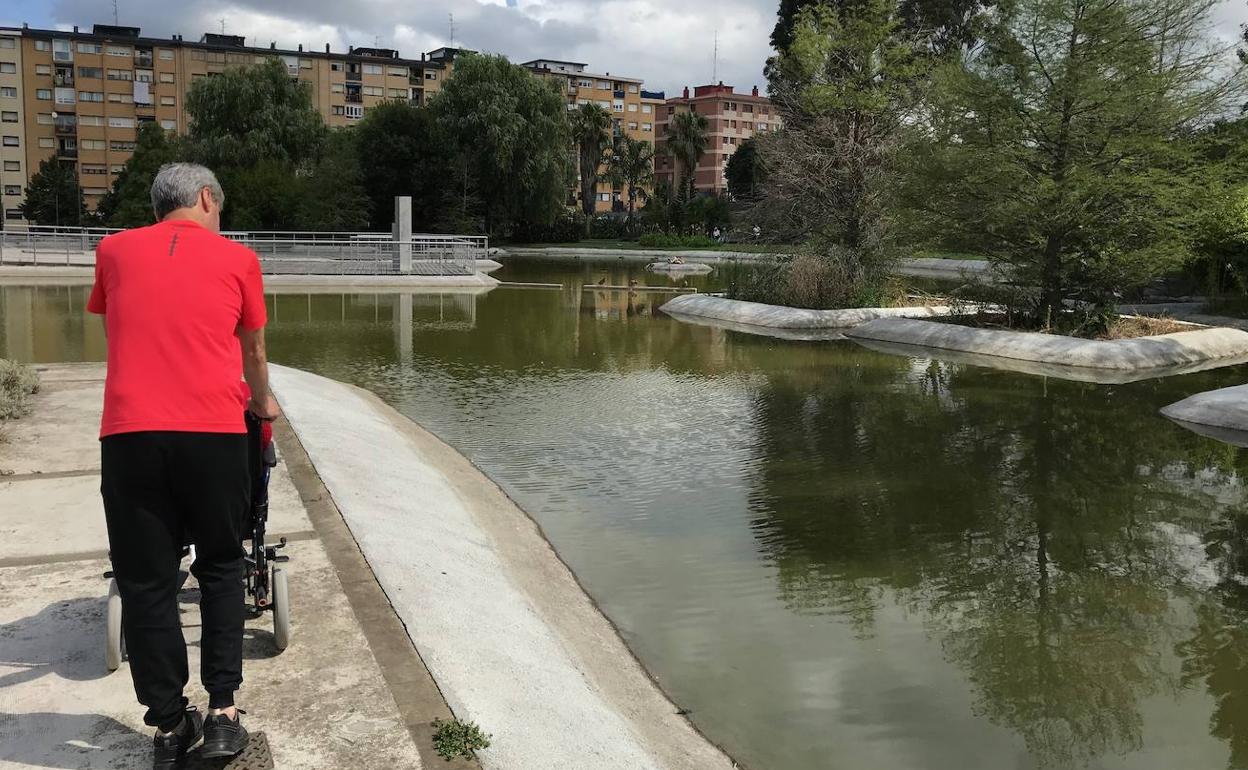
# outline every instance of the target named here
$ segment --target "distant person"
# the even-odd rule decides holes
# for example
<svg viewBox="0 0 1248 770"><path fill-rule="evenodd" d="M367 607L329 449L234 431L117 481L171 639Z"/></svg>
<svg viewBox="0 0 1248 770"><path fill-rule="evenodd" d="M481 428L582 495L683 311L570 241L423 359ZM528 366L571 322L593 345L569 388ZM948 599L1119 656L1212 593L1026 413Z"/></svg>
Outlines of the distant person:
<svg viewBox="0 0 1248 770"><path fill-rule="evenodd" d="M717 242L722 242L721 237L721 231L719 227L715 227L712 234L713 239Z"/></svg>
<svg viewBox="0 0 1248 770"><path fill-rule="evenodd" d="M761 229L759 225L755 224L752 229L752 234L755 241L759 240L761 235Z"/></svg>
<svg viewBox="0 0 1248 770"><path fill-rule="evenodd" d="M98 246L95 279L87 310L103 315L109 348L101 431L101 485L112 565L123 604L123 629L136 696L147 709L144 722L156 728L153 767L172 769L203 736L203 757L231 757L247 746L248 734L240 722L233 695L242 683L242 642L245 606L241 528L249 505L250 475L240 379L245 379L252 395L245 407L264 422L276 419L280 410L269 389L263 329L267 320L259 262L254 252L219 235L223 192L212 171L196 164L176 163L162 166L151 187L151 201L158 224L110 235ZM192 568L201 592L201 681L209 696L206 721L182 693L188 681L187 650L180 623L178 601L180 551L187 540L197 546Z"/></svg>

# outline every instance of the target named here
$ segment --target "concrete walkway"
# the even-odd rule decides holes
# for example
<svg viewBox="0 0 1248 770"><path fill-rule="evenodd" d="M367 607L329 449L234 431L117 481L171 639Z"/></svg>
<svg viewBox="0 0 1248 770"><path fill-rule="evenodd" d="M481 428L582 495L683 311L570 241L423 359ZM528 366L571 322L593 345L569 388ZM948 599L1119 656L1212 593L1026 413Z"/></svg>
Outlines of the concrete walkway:
<svg viewBox="0 0 1248 770"><path fill-rule="evenodd" d="M274 366L273 387L298 436L456 716L478 722L494 739L491 747L480 754L483 767L513 770L645 770L651 768L727 770L733 763L698 734L659 691L548 544L535 524L465 458L365 391L301 371Z"/></svg>
<svg viewBox="0 0 1248 770"><path fill-rule="evenodd" d="M110 675L104 664L107 541L100 498L98 428L104 367L97 365L41 366L43 387L34 400L34 414L4 425L5 438L0 444L0 685L0 768L149 768L151 731L142 724L142 709L136 704L127 664ZM237 697L251 730L264 733L277 768L418 768L423 766L410 715L404 715L393 694L389 675L375 657L387 644L368 618L382 613L349 601L331 551L312 522L284 462L275 471L271 485L271 534L289 536L293 642L281 655L273 648L271 617L248 621L245 642L245 682ZM189 646L192 680L187 693L202 709L207 699L198 686L198 611L193 577L182 594L183 625ZM279 441L279 451L287 453L290 444Z"/></svg>

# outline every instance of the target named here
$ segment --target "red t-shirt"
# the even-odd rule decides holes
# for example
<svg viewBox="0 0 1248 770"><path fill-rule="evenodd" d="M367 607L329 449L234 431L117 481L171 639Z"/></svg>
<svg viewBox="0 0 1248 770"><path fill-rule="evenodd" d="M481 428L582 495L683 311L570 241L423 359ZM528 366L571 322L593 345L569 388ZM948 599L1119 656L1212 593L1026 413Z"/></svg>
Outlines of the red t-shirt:
<svg viewBox="0 0 1248 770"><path fill-rule="evenodd" d="M226 433L246 433L240 401L241 348L235 331L261 329L267 320L259 261L252 251L188 220L173 220L108 236L97 247L95 283L86 309L104 317L108 340L108 362L100 437L139 431L172 431Z"/></svg>

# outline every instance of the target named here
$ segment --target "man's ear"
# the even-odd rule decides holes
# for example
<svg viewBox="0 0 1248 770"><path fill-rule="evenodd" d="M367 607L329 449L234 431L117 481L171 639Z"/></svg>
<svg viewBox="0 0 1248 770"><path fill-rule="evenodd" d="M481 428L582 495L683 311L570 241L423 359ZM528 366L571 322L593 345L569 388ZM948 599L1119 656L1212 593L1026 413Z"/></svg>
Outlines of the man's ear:
<svg viewBox="0 0 1248 770"><path fill-rule="evenodd" d="M201 209L206 213L212 210L213 201L211 191L207 186L201 189L199 197L199 204Z"/></svg>

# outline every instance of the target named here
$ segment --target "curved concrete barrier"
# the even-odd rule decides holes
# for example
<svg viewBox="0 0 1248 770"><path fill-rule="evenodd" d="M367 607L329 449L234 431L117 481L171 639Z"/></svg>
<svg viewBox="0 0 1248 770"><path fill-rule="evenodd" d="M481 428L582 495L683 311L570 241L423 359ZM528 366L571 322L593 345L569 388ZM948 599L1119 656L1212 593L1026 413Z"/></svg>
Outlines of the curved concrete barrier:
<svg viewBox="0 0 1248 770"><path fill-rule="evenodd" d="M754 303L702 294L689 294L675 298L659 309L675 317L697 317L756 327L766 327L776 329L846 329L878 318L936 316L948 314L949 310L944 307L859 308L846 309L816 310Z"/></svg>
<svg viewBox="0 0 1248 770"><path fill-rule="evenodd" d="M713 268L709 265L700 263L681 263L655 262L647 265L647 269L653 272L684 274L703 274L712 272Z"/></svg>
<svg viewBox="0 0 1248 770"><path fill-rule="evenodd" d="M1248 332L1226 328L1204 328L1170 334L1121 340L1090 340L1048 334L967 327L954 324L899 318L887 318L872 321L845 333L854 340L868 340L981 355L987 361L993 357L1031 362L1064 368L1137 372L1196 366L1206 368L1248 361Z"/></svg>
<svg viewBox="0 0 1248 770"><path fill-rule="evenodd" d="M551 770L729 770L736 765L698 733L652 681L543 536L537 525L463 456L366 391L304 371L273 366L273 389L307 454L450 707L459 718L477 721L494 739L480 757L484 770L539 768Z"/></svg>
<svg viewBox="0 0 1248 770"><path fill-rule="evenodd" d="M1237 446L1248 447L1248 384L1200 393L1162 408L1161 414L1193 431Z"/></svg>

